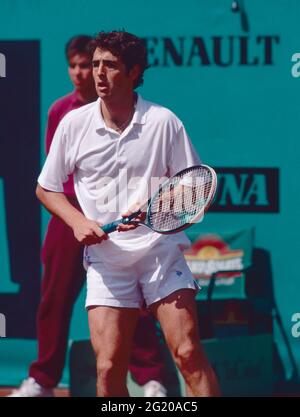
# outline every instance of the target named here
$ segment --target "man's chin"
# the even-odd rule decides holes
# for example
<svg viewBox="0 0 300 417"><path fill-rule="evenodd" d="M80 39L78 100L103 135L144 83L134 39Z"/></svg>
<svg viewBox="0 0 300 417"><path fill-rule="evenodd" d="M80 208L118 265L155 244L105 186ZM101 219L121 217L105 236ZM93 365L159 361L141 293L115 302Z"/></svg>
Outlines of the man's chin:
<svg viewBox="0 0 300 417"><path fill-rule="evenodd" d="M76 90L81 91L84 89L85 85L81 83L74 83L74 86Z"/></svg>
<svg viewBox="0 0 300 417"><path fill-rule="evenodd" d="M98 97L100 97L100 99L105 101L109 101L110 97L111 96L107 93L102 91L97 90Z"/></svg>
<svg viewBox="0 0 300 417"><path fill-rule="evenodd" d="M109 93L107 88L98 88L96 89L97 91L97 95L98 93L99 97L103 97L108 96Z"/></svg>

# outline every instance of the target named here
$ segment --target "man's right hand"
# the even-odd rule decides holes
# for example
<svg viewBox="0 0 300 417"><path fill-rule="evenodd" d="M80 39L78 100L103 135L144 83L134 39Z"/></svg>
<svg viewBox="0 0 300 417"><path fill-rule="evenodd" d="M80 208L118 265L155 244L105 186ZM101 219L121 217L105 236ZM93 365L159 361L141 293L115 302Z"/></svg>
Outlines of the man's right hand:
<svg viewBox="0 0 300 417"><path fill-rule="evenodd" d="M101 224L87 218L75 207L70 203L65 195L61 192L55 192L45 189L38 183L36 191L37 196L44 206L49 210L51 214L55 215L62 219L67 225L71 227L77 240L84 245L92 245L101 243L104 240L108 240L108 235L103 232L100 228Z"/></svg>
<svg viewBox="0 0 300 417"><path fill-rule="evenodd" d="M75 238L81 243L88 246L101 243L104 240L108 240L108 235L102 231L99 224L95 221L84 218L76 221L75 225L72 226Z"/></svg>

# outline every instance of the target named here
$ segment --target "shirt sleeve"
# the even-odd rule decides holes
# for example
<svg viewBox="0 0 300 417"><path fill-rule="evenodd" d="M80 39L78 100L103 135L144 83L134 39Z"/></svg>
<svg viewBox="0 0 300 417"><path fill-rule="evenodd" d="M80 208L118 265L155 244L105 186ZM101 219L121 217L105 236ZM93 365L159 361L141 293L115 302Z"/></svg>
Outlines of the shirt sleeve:
<svg viewBox="0 0 300 417"><path fill-rule="evenodd" d="M202 163L200 158L194 148L189 138L183 125L181 124L179 128L172 138L171 149L171 156L169 166L169 173L171 177L182 170L195 165L199 165Z"/></svg>
<svg viewBox="0 0 300 417"><path fill-rule="evenodd" d="M66 135L64 124L61 122L55 132L51 146L47 158L40 174L38 178L38 183L45 189L56 192L64 192L63 183L67 181L69 175L73 172L74 168L72 166L67 144L67 133Z"/></svg>

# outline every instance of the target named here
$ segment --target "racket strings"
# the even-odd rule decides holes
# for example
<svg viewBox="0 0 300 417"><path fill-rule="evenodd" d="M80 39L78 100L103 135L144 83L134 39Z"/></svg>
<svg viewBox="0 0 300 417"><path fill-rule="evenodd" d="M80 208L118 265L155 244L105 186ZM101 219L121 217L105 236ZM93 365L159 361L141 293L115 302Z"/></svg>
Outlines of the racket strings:
<svg viewBox="0 0 300 417"><path fill-rule="evenodd" d="M179 228L187 223L191 223L194 218L203 210L207 204L211 194L212 185L213 181L212 174L208 168L201 167L187 171L181 175L171 178L170 181L161 187L156 197L152 200L149 218L151 225L156 231L165 231Z"/></svg>

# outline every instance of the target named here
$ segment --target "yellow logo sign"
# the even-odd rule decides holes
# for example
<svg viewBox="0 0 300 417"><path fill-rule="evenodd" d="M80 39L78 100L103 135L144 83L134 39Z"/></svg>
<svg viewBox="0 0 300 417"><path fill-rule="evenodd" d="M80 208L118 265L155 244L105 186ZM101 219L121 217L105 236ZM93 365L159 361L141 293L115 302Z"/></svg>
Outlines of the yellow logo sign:
<svg viewBox="0 0 300 417"><path fill-rule="evenodd" d="M216 285L230 285L233 283L233 279L241 276L241 271L244 269L243 260L244 251L239 249L237 250L231 250L226 242L216 235L205 235L204 237L196 241L185 253L185 257L191 271L196 279L203 280L200 285L208 286L208 280L213 277L218 278Z"/></svg>

